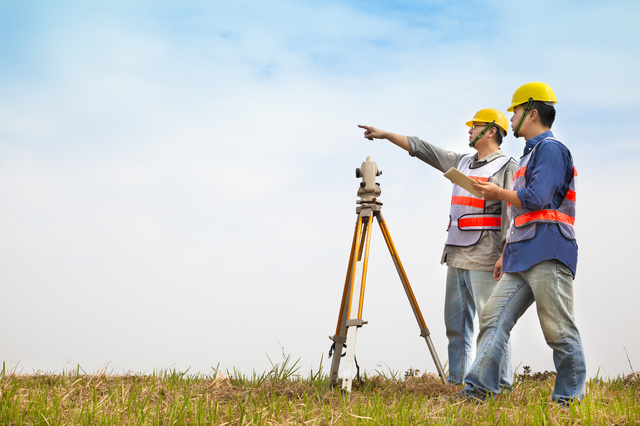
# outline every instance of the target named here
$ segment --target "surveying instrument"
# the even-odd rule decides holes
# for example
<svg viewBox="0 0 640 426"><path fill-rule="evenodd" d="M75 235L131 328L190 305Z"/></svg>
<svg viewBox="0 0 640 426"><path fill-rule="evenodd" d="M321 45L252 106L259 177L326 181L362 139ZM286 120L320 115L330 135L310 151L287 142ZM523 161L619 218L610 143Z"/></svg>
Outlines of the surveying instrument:
<svg viewBox="0 0 640 426"><path fill-rule="evenodd" d="M346 277L335 335L328 337L334 342L328 357L334 352L330 373L330 387L336 387L338 380L338 374L341 358L345 357L343 372L342 390L351 391L355 358L355 347L357 330L368 322L362 320L362 316L373 216L377 220L420 329L420 336L424 337L442 382L446 383L445 375L430 337L430 333L427 327L396 250L381 212L382 204L379 199L381 192L379 184L374 179L382 174L369 156L361 167L356 169L356 178L362 178L357 194L361 198L355 202L357 218ZM346 354L342 354L342 350L346 345ZM356 282L356 275L360 275L360 280ZM357 309L357 316L351 315Z"/></svg>

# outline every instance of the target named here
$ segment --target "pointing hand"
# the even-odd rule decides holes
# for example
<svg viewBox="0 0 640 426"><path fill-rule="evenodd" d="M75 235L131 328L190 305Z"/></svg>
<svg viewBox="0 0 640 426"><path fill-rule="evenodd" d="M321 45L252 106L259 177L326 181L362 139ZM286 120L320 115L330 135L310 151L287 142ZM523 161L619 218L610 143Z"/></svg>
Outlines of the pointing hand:
<svg viewBox="0 0 640 426"><path fill-rule="evenodd" d="M377 139L383 139L384 137L384 132L378 129L371 126L362 125L358 125L359 128L365 129L364 136L366 138L370 140Z"/></svg>

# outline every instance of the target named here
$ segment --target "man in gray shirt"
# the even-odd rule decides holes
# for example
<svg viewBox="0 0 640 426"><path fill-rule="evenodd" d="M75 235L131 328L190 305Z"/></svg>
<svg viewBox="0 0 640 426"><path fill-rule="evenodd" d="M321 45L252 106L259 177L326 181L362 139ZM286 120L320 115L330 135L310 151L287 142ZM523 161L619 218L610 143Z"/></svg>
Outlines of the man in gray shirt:
<svg viewBox="0 0 640 426"><path fill-rule="evenodd" d="M474 316L479 314L492 292L502 273L499 262L509 226L506 203L499 201L485 201L454 184L453 190L447 239L441 261L448 266L445 299L445 323L448 340L449 382L462 383L473 359ZM500 147L503 137L507 134L508 120L500 111L493 109L483 109L478 111L472 120L466 123L469 128L469 146L476 150L476 154L465 154L448 151L413 136L409 137L377 129L370 126L358 125L365 130L364 137L368 139L386 139L443 173L453 167L476 180L493 183L509 190L517 164L513 159L505 157ZM510 357L506 357L505 365L501 366L501 381L504 385L511 383L512 369Z"/></svg>

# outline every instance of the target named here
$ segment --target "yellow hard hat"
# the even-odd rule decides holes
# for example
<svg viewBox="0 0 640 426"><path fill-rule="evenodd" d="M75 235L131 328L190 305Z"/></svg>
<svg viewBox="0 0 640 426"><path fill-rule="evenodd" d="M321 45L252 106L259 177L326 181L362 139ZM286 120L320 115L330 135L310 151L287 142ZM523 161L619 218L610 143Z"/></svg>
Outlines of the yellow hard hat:
<svg viewBox="0 0 640 426"><path fill-rule="evenodd" d="M512 112L515 106L526 103L531 99L535 101L540 101L553 104L557 103L556 95L551 87L544 83L540 82L531 82L523 85L516 90L512 97L512 102L507 111Z"/></svg>
<svg viewBox="0 0 640 426"><path fill-rule="evenodd" d="M502 135L506 136L508 132L508 121L506 117L503 113L498 110L490 108L486 108L478 111L472 120L467 122L466 125L470 128L474 122L479 122L490 123L495 122L495 125L502 130Z"/></svg>

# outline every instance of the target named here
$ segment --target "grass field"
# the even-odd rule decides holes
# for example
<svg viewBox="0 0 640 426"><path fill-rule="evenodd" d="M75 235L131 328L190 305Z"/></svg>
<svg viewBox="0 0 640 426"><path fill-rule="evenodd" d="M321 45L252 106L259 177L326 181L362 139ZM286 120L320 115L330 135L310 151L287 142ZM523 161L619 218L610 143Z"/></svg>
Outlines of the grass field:
<svg viewBox="0 0 640 426"><path fill-rule="evenodd" d="M237 371L202 375L168 370L147 374L109 374L102 372L87 374L78 369L57 374L45 373L21 374L3 369L0 376L0 425L317 425L356 425L360 424L399 425L463 424L494 425L564 424L573 425L640 425L640 377L638 373L613 379L591 379L587 384L587 395L580 405L564 409L553 403L550 398L555 378L553 373L531 373L527 370L518 376L512 392L483 404L443 401L439 396L456 393L461 387L442 384L436 375L421 375L413 369L404 373L378 372L354 382L354 389L350 396L343 395L338 389L330 390L327 377L320 368L303 377L298 374L299 368L289 357L283 357L282 363L274 364L271 371L247 376Z"/></svg>

